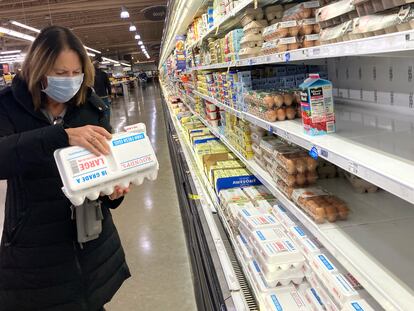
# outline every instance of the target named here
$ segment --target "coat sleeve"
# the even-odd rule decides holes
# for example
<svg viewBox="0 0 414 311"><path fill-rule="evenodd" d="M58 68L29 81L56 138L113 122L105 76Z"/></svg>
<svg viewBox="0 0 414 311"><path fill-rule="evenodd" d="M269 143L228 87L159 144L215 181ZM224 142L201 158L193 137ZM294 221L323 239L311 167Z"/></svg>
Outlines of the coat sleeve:
<svg viewBox="0 0 414 311"><path fill-rule="evenodd" d="M53 125L20 133L15 133L14 127L9 117L3 108L0 105L0 179L8 179L14 176L24 173L30 167L49 160L55 150L61 148L68 146L68 137L64 129L61 125Z"/></svg>

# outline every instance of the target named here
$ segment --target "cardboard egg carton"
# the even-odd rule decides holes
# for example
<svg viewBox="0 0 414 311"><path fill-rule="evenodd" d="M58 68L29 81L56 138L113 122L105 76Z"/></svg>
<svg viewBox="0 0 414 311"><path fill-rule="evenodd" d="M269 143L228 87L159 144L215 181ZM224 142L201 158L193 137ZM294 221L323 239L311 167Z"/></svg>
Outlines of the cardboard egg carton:
<svg viewBox="0 0 414 311"><path fill-rule="evenodd" d="M316 20L319 24L322 29L329 27L335 26L358 17L358 15L353 4L351 0L341 0L317 9L315 14L316 16Z"/></svg>
<svg viewBox="0 0 414 311"><path fill-rule="evenodd" d="M384 11L390 9L408 4L414 2L413 0L353 0L353 4L356 8L358 15L361 16L369 15Z"/></svg>
<svg viewBox="0 0 414 311"><path fill-rule="evenodd" d="M126 127L126 132L115 134L108 144L110 148L110 154L98 156L83 148L74 146L56 150L54 156L63 184L62 191L75 207L82 204L86 198L93 200L98 199L100 195L109 195L113 193L116 186L127 187L131 184L137 185L141 185L145 178L154 181L157 177L159 166L156 156L146 132L145 124L137 124L135 125Z"/></svg>

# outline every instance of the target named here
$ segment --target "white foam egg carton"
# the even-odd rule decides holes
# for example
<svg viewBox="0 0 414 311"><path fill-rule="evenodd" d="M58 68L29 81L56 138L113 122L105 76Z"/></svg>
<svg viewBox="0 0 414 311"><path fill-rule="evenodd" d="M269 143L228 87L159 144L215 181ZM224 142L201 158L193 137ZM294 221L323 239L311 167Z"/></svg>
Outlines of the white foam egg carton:
<svg viewBox="0 0 414 311"><path fill-rule="evenodd" d="M340 309L334 301L334 300L331 296L326 287L322 285L320 281L314 272L311 272L310 274L306 276L307 279L312 288L316 289L322 300L326 311L340 311Z"/></svg>
<svg viewBox="0 0 414 311"><path fill-rule="evenodd" d="M269 214L263 214L257 215L247 216L244 214L238 214L242 217L240 217L240 221L245 225L247 229L251 231L261 229L270 228L280 226L280 224L275 218L275 217Z"/></svg>
<svg viewBox="0 0 414 311"><path fill-rule="evenodd" d="M305 285L299 287L298 291L301 293L303 298L307 301L307 305L310 310L315 311L326 311L326 308L325 303L322 297L317 288L311 287L307 284L303 284Z"/></svg>
<svg viewBox="0 0 414 311"><path fill-rule="evenodd" d="M269 228L257 230L253 230L251 234L251 239L253 243L253 244L258 245L262 243L277 240L282 240L287 239L287 235L285 233L282 228L278 227L274 228Z"/></svg>
<svg viewBox="0 0 414 311"><path fill-rule="evenodd" d="M271 213L274 216L286 227L288 228L291 227L296 226L296 223L290 219L285 208L281 205L279 204L275 205L274 205L272 210Z"/></svg>
<svg viewBox="0 0 414 311"><path fill-rule="evenodd" d="M368 303L368 302L363 299L359 299L357 300L353 300L346 303L341 310L342 311L374 311L374 310Z"/></svg>
<svg viewBox="0 0 414 311"><path fill-rule="evenodd" d="M229 218L230 218L234 221L239 219L239 212L242 211L249 214L258 212L257 210L251 202L229 202L225 208L225 212Z"/></svg>
<svg viewBox="0 0 414 311"><path fill-rule="evenodd" d="M236 241L240 249L244 259L247 261L253 260L252 259L252 255L249 249L248 241L246 239L242 234L236 236Z"/></svg>
<svg viewBox="0 0 414 311"><path fill-rule="evenodd" d="M96 200L101 195L109 195L113 193L116 186L127 187L131 184L137 185L141 185L145 178L151 180L155 180L158 174L159 166L156 156L146 132L145 125L141 123L128 127L126 132L114 134L112 138L108 143L110 150L110 155L105 155L97 156L84 148L75 146L59 149L54 152L54 156L63 184L63 192L73 205L78 206L82 204L86 198L92 200Z"/></svg>
<svg viewBox="0 0 414 311"><path fill-rule="evenodd" d="M281 311L285 310L294 311L309 311L312 309L309 309L306 302L302 296L293 285L279 287L273 290L266 294L265 299L267 310L276 311Z"/></svg>

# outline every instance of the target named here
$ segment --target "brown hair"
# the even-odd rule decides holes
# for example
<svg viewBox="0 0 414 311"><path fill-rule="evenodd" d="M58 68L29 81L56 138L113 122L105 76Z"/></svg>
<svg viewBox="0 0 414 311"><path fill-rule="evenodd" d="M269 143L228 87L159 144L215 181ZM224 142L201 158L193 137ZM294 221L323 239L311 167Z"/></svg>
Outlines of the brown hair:
<svg viewBox="0 0 414 311"><path fill-rule="evenodd" d="M32 44L27 55L22 67L22 71L21 75L23 79L27 84L30 91L35 109L39 109L42 104L42 88L41 81L52 68L58 56L63 50L68 49L75 51L78 55L80 59L84 76L83 82L80 89L73 99L73 103L79 105L85 102L89 88L93 86L95 72L87 53L80 39L72 32L67 28L59 26L51 26L43 29Z"/></svg>

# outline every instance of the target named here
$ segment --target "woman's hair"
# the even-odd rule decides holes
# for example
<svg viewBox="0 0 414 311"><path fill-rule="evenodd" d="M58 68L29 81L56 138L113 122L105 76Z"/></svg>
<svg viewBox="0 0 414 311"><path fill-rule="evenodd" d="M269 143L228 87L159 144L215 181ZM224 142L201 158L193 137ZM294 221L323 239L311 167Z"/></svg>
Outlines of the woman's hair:
<svg viewBox="0 0 414 311"><path fill-rule="evenodd" d="M77 53L80 59L84 76L83 82L80 89L73 99L73 103L79 105L85 102L88 92L88 88L93 86L94 82L94 76L95 72L87 53L80 39L67 28L59 26L50 26L43 29L32 44L27 55L22 67L21 75L23 79L27 84L30 91L35 109L39 109L42 104L42 80L53 67L57 58L61 52L67 49L72 50Z"/></svg>

